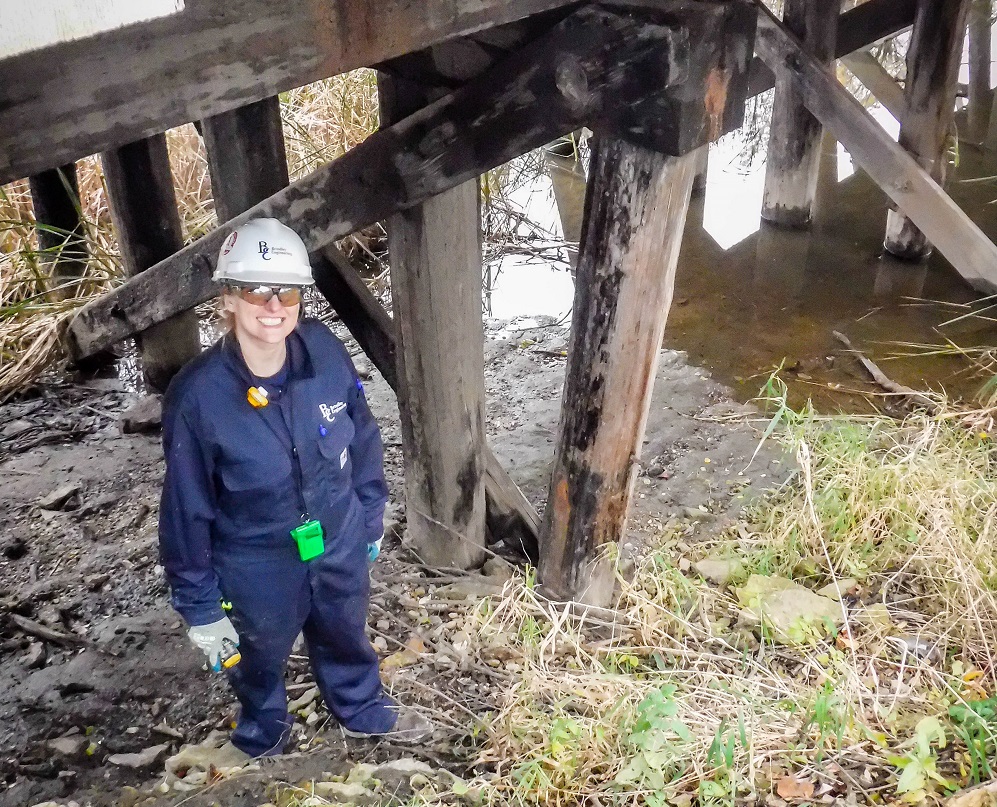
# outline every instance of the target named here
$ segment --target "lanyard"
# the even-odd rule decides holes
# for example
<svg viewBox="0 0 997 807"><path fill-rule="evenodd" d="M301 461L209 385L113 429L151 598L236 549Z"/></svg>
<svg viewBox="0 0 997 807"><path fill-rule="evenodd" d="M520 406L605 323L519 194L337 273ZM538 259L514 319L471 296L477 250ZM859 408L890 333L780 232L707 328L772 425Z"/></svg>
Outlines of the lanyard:
<svg viewBox="0 0 997 807"><path fill-rule="evenodd" d="M303 473L300 460L300 456L295 443L293 384L292 374L293 362L292 352L294 348L293 343L288 339L287 356L288 375L283 392L278 399L278 406L281 406L280 402L286 395L288 400L288 418L284 425L288 432L286 436L274 426L266 412L267 407L256 409L264 424L273 434L290 459L295 486L299 498L301 522L305 523L310 519L303 489ZM234 347L238 355L236 365L242 381L249 387L255 385L236 341ZM283 419L283 410L279 416Z"/></svg>
<svg viewBox="0 0 997 807"><path fill-rule="evenodd" d="M270 430L287 453L291 463L294 480L299 499L301 519L302 523L307 522L310 518L304 497L303 486L303 473L299 453L295 443L294 418L294 403L291 379L289 378L285 389L276 402L278 406L282 408L283 400L286 396L288 407L288 418L285 424L287 435L282 434L275 426L265 411L268 407L256 410L266 426ZM283 410L279 416L283 419Z"/></svg>

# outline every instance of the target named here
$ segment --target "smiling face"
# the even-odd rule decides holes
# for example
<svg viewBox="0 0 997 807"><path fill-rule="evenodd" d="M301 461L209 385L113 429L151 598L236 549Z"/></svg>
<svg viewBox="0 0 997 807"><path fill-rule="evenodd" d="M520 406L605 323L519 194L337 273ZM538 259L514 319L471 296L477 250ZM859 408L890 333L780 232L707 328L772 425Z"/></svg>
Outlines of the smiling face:
<svg viewBox="0 0 997 807"><path fill-rule="evenodd" d="M270 345L281 344L294 329L297 323L301 305L283 306L275 294L265 305L256 305L248 302L228 288L223 295L223 309L231 313L235 335L244 350L248 347L265 348Z"/></svg>

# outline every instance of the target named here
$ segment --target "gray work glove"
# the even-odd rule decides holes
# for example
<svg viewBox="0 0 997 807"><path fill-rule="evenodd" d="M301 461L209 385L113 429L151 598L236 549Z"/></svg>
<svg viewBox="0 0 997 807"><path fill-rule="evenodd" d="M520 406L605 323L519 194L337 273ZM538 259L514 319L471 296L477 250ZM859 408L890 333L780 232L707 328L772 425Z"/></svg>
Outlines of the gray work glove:
<svg viewBox="0 0 997 807"><path fill-rule="evenodd" d="M187 635L194 645L204 652L213 671L218 672L222 669L223 659L232 662L225 665L232 666L239 660L232 653L239 644L239 636L230 620L227 616L215 622L205 625L191 626ZM224 658L230 656L229 660ZM235 661L230 660L235 657Z"/></svg>

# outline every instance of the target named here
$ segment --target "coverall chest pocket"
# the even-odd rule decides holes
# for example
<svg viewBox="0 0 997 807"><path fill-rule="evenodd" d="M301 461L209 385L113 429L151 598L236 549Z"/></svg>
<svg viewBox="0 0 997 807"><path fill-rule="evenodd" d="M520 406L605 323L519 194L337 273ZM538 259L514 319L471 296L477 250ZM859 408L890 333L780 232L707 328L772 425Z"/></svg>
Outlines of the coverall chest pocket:
<svg viewBox="0 0 997 807"><path fill-rule="evenodd" d="M342 413L336 417L333 423L322 423L318 442L319 452L324 461L325 470L332 479L347 475L351 472L349 452L349 448L355 433L353 424L349 417Z"/></svg>
<svg viewBox="0 0 997 807"><path fill-rule="evenodd" d="M238 457L223 463L219 469L225 490L235 495L253 492L257 494L263 491L275 490L283 487L291 473L291 460L282 453L276 451L257 457Z"/></svg>

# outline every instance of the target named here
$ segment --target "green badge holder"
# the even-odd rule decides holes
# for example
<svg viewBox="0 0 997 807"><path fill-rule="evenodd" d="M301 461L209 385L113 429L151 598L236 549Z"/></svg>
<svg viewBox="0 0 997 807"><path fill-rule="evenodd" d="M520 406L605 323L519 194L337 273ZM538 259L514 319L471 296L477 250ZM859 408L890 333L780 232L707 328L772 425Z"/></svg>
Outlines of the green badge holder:
<svg viewBox="0 0 997 807"><path fill-rule="evenodd" d="M324 533L320 522L316 520L310 520L291 530L290 534L297 544L301 561L309 561L323 554L325 549L324 542Z"/></svg>

